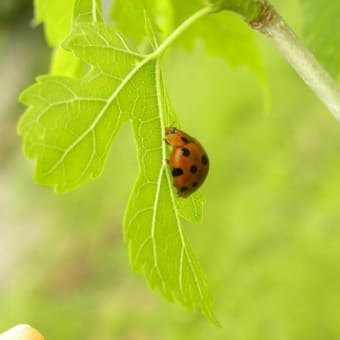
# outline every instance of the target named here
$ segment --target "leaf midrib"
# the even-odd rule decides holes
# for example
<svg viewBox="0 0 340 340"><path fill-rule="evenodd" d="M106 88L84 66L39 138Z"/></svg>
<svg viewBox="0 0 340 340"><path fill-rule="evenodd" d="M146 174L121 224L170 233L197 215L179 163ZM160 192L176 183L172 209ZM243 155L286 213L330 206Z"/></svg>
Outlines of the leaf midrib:
<svg viewBox="0 0 340 340"><path fill-rule="evenodd" d="M185 254L197 288L202 302L204 298L198 279L196 272L193 266L189 254L188 256L187 248L184 236L182 231L177 208L175 201L171 180L169 174L169 172L165 170L167 183L176 220L177 229L180 237L181 243L181 253L179 267L179 288L181 293L185 296L183 289L183 268L184 254ZM156 88L157 102L159 110L160 123L161 127L162 133L164 133L165 129L163 106L161 100L161 81L160 77L161 73L160 67L160 63L156 61L156 81ZM160 171L158 181L161 181L161 178L166 158L166 147L165 143L162 143L162 156L163 162L162 167Z"/></svg>
<svg viewBox="0 0 340 340"><path fill-rule="evenodd" d="M146 65L146 64L154 59L157 60L160 56L173 41L186 29L196 21L207 14L211 13L211 7L207 6L195 13L185 21L157 47L154 51L147 55L146 55L145 59L140 61L127 75L117 87L110 97L109 97L107 102L96 117L91 125L68 147L63 154L55 163L44 175L47 176L57 169L59 165L63 163L64 160L71 151L95 128L97 124L104 115L108 108L119 94L138 71ZM93 9L97 5L93 2ZM127 52L128 54L130 49L128 49Z"/></svg>
<svg viewBox="0 0 340 340"><path fill-rule="evenodd" d="M110 97L107 100L105 104L89 127L68 147L66 148L64 153L52 167L45 174L46 177L58 168L58 167L64 160L71 151L93 130L94 130L96 126L103 116L106 114L107 110L120 93L133 77L133 76L149 62L154 58L154 54L149 54L146 58L137 64L126 76L117 87Z"/></svg>

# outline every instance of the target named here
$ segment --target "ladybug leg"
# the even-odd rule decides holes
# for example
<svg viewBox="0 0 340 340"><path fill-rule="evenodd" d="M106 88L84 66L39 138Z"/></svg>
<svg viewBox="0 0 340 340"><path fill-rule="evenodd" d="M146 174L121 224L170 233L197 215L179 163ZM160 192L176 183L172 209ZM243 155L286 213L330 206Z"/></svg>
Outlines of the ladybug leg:
<svg viewBox="0 0 340 340"><path fill-rule="evenodd" d="M170 145L170 142L166 139L168 138L163 138L164 142L169 145Z"/></svg>

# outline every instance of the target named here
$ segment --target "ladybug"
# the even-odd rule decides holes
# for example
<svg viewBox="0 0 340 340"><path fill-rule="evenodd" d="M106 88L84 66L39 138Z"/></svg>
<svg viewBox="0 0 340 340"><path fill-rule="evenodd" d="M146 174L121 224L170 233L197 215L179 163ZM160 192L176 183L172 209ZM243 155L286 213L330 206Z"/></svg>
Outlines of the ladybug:
<svg viewBox="0 0 340 340"><path fill-rule="evenodd" d="M183 197L187 197L199 188L205 180L209 170L209 160L206 152L200 143L195 139L184 132L174 127L169 127L165 129L165 142L173 147L169 160L167 161L171 169L171 173L174 179L173 183L177 190L179 196Z"/></svg>

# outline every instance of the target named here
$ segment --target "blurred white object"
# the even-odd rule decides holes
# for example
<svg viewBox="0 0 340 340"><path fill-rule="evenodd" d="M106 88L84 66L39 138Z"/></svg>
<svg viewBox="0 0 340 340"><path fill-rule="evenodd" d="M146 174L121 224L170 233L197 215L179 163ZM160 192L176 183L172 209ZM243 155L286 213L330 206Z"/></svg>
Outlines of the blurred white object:
<svg viewBox="0 0 340 340"><path fill-rule="evenodd" d="M22 324L23 325L18 325L10 329L4 333L0 334L0 340L44 340L43 336L36 330L28 325Z"/></svg>

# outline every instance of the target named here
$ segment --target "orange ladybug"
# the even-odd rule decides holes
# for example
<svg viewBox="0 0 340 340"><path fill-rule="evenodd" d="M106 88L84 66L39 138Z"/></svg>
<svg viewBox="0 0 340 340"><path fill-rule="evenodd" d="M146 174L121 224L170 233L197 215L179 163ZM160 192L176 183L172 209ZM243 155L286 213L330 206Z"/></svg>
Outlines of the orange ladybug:
<svg viewBox="0 0 340 340"><path fill-rule="evenodd" d="M205 180L209 170L209 160L206 152L199 142L184 132L174 127L169 127L165 129L165 142L173 147L168 163L171 169L171 173L174 179L174 185L176 188L179 196L183 197L187 197L199 188Z"/></svg>

